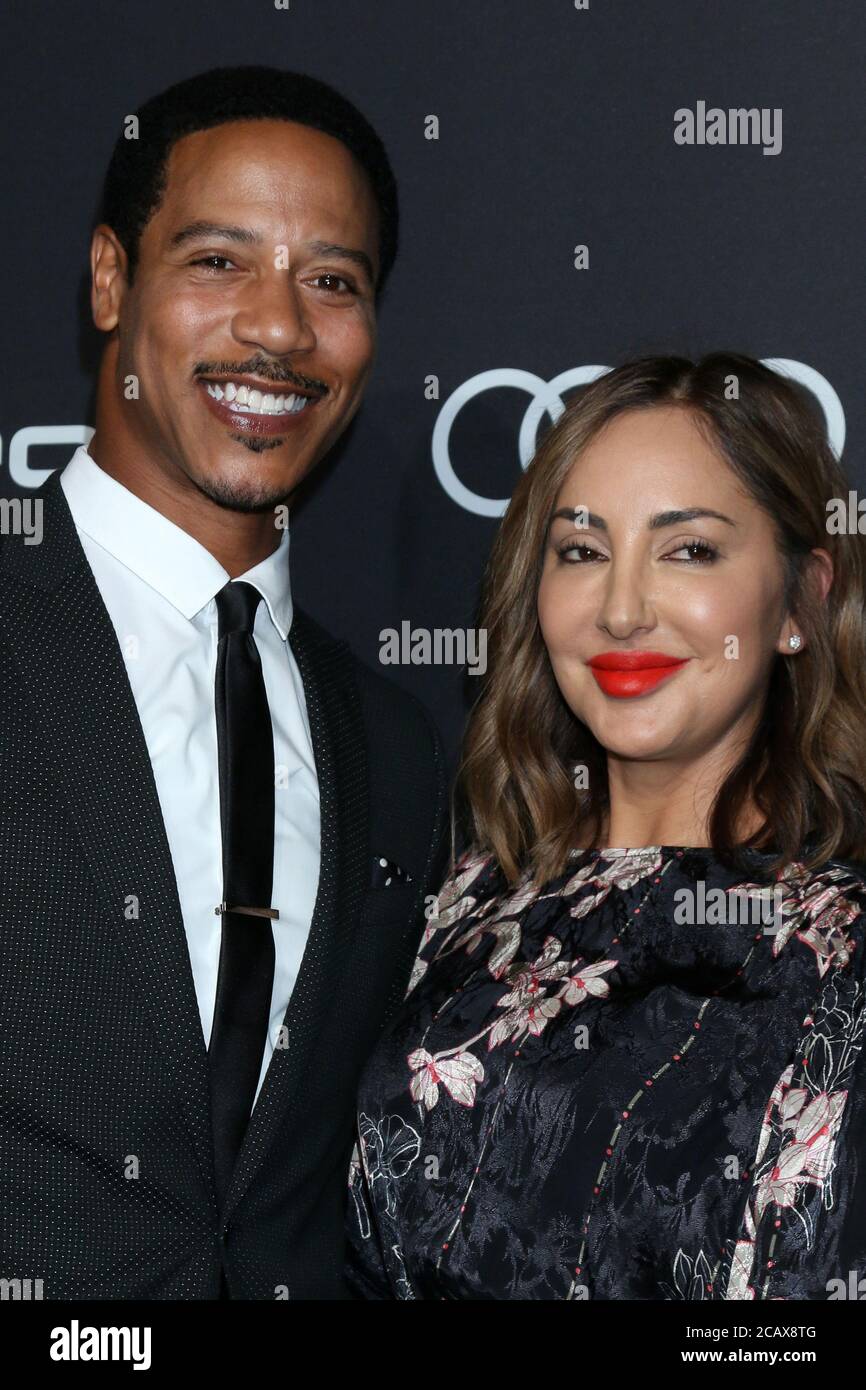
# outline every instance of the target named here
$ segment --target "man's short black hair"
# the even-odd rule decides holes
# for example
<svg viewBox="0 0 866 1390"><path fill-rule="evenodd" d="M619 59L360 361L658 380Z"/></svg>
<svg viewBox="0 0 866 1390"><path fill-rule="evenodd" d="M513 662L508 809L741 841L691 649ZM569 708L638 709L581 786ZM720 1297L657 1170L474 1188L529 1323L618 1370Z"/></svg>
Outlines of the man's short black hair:
<svg viewBox="0 0 866 1390"><path fill-rule="evenodd" d="M308 75L262 66L238 66L212 69L175 84L142 105L137 111L138 139L118 138L107 170L99 218L114 230L127 253L130 283L134 277L142 231L158 207L166 188L168 156L174 144L186 135L232 121L247 119L281 119L306 125L340 140L350 151L368 176L379 210L379 274L376 289L379 293L397 255L398 203L395 178L382 141L359 110L332 87Z"/></svg>

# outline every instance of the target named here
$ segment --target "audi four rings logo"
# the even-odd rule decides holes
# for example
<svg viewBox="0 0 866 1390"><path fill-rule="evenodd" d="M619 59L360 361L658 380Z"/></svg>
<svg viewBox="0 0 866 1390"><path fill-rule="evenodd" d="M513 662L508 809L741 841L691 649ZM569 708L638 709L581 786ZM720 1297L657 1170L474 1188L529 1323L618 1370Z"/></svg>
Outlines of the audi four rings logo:
<svg viewBox="0 0 866 1390"><path fill-rule="evenodd" d="M526 392L530 398L518 432L518 452L521 467L525 470L534 454L541 418L546 412L554 424L566 407L560 393L587 384L612 369L604 366L585 365L566 370L548 383L532 372L513 368L497 368L477 374L459 386L443 404L433 429L432 454L435 472L446 493L459 506L479 516L498 517L505 512L509 498L487 498L467 488L456 475L450 452L450 439L453 423L465 404L486 391L508 387ZM9 446L9 472L12 482L24 489L38 488L54 470L29 466L29 450L43 445L64 445L74 448L89 443L94 431L86 425L27 426L14 433ZM810 389L820 403L826 420L829 443L839 458L845 442L845 418L840 399L829 381L809 365L788 358L767 358L764 364ZM0 459L3 445L0 437Z"/></svg>
<svg viewBox="0 0 866 1390"><path fill-rule="evenodd" d="M432 455L436 474L443 488L456 504L479 516L500 517L506 509L509 499L484 497L466 487L457 476L450 454L450 437L454 421L465 404L484 392L508 386L525 392L531 397L520 426L517 443L521 469L526 469L534 454L542 416L547 414L554 424L565 409L562 392L590 383L612 369L596 365L584 365L567 370L548 382L531 372L512 368L499 368L482 372L460 385L444 403L437 418L432 437ZM829 442L837 457L841 456L845 438L845 417L839 396L827 379L807 364L785 358L762 359L766 366L799 382L812 391L820 403L825 417Z"/></svg>

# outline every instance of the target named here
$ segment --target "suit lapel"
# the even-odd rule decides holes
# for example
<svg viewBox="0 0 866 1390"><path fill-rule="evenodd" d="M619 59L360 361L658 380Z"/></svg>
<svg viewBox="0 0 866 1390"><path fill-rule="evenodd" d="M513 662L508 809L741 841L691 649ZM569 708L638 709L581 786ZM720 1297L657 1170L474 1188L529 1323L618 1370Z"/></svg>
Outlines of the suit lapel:
<svg viewBox="0 0 866 1390"><path fill-rule="evenodd" d="M226 1200L225 1218L237 1207L261 1161L272 1143L306 1069L311 1066L332 995L335 974L340 970L346 946L356 925L358 908L368 884L369 866L368 826L369 820L365 733L347 643L332 640L296 606L289 638L303 681L319 787L321 815L321 859L318 889L306 948L284 1020L285 1046L275 1048L250 1120Z"/></svg>
<svg viewBox="0 0 866 1390"><path fill-rule="evenodd" d="M206 1054L173 866L146 743L116 635L86 558L55 471L35 495L43 500L43 539L39 546L26 546L21 538L5 538L0 555L0 634L18 668L48 759L54 768L80 842L81 855L90 870L103 906L105 929L112 935L160 1046L167 1078L187 1121L206 1187L214 1192Z"/></svg>

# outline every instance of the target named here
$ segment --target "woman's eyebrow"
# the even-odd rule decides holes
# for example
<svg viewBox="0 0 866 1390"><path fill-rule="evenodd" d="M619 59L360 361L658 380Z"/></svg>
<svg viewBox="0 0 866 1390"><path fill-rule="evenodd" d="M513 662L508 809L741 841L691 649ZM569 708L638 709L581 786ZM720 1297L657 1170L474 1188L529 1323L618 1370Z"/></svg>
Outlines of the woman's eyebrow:
<svg viewBox="0 0 866 1390"><path fill-rule="evenodd" d="M694 520L703 517L716 518L736 528L737 523L727 516L712 509L699 508L669 510L655 514L649 521L647 529L656 530ZM549 527L555 519L560 518L571 521L577 526L576 513L583 512L583 508L560 508L553 513L548 524ZM608 530L607 522L600 515L590 512L585 512L585 526L604 531Z"/></svg>

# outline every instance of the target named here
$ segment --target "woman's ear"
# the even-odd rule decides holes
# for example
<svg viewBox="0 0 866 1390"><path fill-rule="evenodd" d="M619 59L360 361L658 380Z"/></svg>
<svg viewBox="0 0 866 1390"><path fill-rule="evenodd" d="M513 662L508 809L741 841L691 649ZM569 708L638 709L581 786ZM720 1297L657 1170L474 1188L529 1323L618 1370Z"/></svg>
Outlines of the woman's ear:
<svg viewBox="0 0 866 1390"><path fill-rule="evenodd" d="M811 601L817 605L823 604L826 600L832 585L834 576L834 567L830 554L822 548L813 548L804 563L804 570L801 580L801 590L808 590ZM804 641L796 613L790 613L782 625L777 642L777 651L787 655L804 649Z"/></svg>
<svg viewBox="0 0 866 1390"><path fill-rule="evenodd" d="M825 602L833 582L834 574L834 568L832 559L829 553L821 548L813 548L806 561L807 571L805 578L807 583L812 583L815 587L815 595L821 603Z"/></svg>

